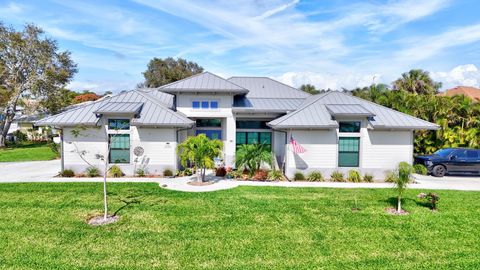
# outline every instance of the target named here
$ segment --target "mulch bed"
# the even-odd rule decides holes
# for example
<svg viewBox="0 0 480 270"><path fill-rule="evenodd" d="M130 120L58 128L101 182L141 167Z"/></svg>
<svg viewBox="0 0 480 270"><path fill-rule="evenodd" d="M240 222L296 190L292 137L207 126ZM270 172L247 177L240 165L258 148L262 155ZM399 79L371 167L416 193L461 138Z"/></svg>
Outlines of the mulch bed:
<svg viewBox="0 0 480 270"><path fill-rule="evenodd" d="M395 215L408 215L409 213L409 212L402 210L398 212L396 208L386 208L385 211L390 214Z"/></svg>
<svg viewBox="0 0 480 270"><path fill-rule="evenodd" d="M92 226L100 226L109 224L117 222L119 220L119 216L108 216L105 220L103 215L99 216L95 216L91 218L87 221L88 224Z"/></svg>

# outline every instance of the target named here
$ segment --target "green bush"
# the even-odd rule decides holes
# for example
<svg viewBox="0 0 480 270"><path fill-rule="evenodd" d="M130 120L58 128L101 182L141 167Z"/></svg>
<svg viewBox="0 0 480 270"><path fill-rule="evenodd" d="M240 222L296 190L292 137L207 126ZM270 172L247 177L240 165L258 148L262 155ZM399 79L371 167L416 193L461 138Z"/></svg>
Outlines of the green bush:
<svg viewBox="0 0 480 270"><path fill-rule="evenodd" d="M57 158L60 157L60 145L52 141L47 144L47 145L56 156Z"/></svg>
<svg viewBox="0 0 480 270"><path fill-rule="evenodd" d="M304 174L300 172L296 172L294 175L294 180L297 181L301 181L305 180L305 178Z"/></svg>
<svg viewBox="0 0 480 270"><path fill-rule="evenodd" d="M396 176L395 172L391 171L388 171L386 174L385 178L385 182L392 183L394 183L396 180Z"/></svg>
<svg viewBox="0 0 480 270"><path fill-rule="evenodd" d="M355 170L349 170L347 180L350 182L361 182L361 176L359 172Z"/></svg>
<svg viewBox="0 0 480 270"><path fill-rule="evenodd" d="M75 175L74 171L70 169L67 169L63 170L61 173L60 171L60 176L62 177L66 177L71 178L69 177L74 177Z"/></svg>
<svg viewBox="0 0 480 270"><path fill-rule="evenodd" d="M109 172L109 176L112 177L116 178L121 177L124 175L124 174L119 166L115 165L114 165L110 168Z"/></svg>
<svg viewBox="0 0 480 270"><path fill-rule="evenodd" d="M363 181L366 182L373 182L373 175L366 173L365 173L363 177Z"/></svg>
<svg viewBox="0 0 480 270"><path fill-rule="evenodd" d="M322 173L319 171L313 171L308 174L307 179L309 181L324 181L324 179Z"/></svg>
<svg viewBox="0 0 480 270"><path fill-rule="evenodd" d="M28 140L28 138L27 134L26 134L19 130L17 130L13 132L13 135L15 139L15 142L24 142Z"/></svg>
<svg viewBox="0 0 480 270"><path fill-rule="evenodd" d="M165 177L169 177L173 176L173 174L172 170L168 169L165 169L163 172L163 176Z"/></svg>
<svg viewBox="0 0 480 270"><path fill-rule="evenodd" d="M415 173L422 175L427 175L428 171L426 167L424 165L420 164L416 164L413 166Z"/></svg>
<svg viewBox="0 0 480 270"><path fill-rule="evenodd" d="M138 168L135 172L135 174L139 177L145 177L146 175L146 170L142 168Z"/></svg>
<svg viewBox="0 0 480 270"><path fill-rule="evenodd" d="M344 175L342 172L338 171L333 171L330 177L332 181L337 182L345 182Z"/></svg>
<svg viewBox="0 0 480 270"><path fill-rule="evenodd" d="M92 166L88 167L85 171L85 175L89 177L96 177L100 176L100 172L98 168L94 166Z"/></svg>
<svg viewBox="0 0 480 270"><path fill-rule="evenodd" d="M278 180L282 180L284 177L283 172L280 170L273 170L268 173L267 180L275 181Z"/></svg>

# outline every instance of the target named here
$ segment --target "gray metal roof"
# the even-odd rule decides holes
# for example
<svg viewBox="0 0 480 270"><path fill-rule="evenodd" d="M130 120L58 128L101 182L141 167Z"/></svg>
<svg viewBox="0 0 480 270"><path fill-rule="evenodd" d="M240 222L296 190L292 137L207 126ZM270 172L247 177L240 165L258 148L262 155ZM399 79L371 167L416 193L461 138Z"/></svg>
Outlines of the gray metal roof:
<svg viewBox="0 0 480 270"><path fill-rule="evenodd" d="M142 91L148 93L153 96L164 105L172 109L174 108L174 95L166 93L159 91L159 88L141 88L143 89L138 89L138 91Z"/></svg>
<svg viewBox="0 0 480 270"><path fill-rule="evenodd" d="M330 104L326 105L326 107L329 112L332 116L375 116L375 114L368 110L366 108L359 104Z"/></svg>
<svg viewBox="0 0 480 270"><path fill-rule="evenodd" d="M241 86L250 91L247 95L248 98L306 98L312 95L305 92L272 79L267 77L232 77L227 80Z"/></svg>
<svg viewBox="0 0 480 270"><path fill-rule="evenodd" d="M241 97L235 97L234 101L233 110L235 112L278 112L285 113L289 111L295 111L304 100L305 99L299 98L290 98L292 99L281 98L277 99L273 98L248 98L243 96Z"/></svg>
<svg viewBox="0 0 480 270"><path fill-rule="evenodd" d="M144 103L139 116L131 121L131 125L148 126L170 126L187 127L192 126L194 122L181 113L172 110L166 106L163 102L147 92L137 90L133 90L116 95L106 99L81 106L43 119L36 122L35 125L42 126L62 126L93 125L97 125L99 120L95 113L103 106L109 103Z"/></svg>
<svg viewBox="0 0 480 270"><path fill-rule="evenodd" d="M96 114L123 114L127 113L128 114L138 114L144 104L143 102L106 102L108 103L104 104L97 109L97 110L93 112Z"/></svg>
<svg viewBox="0 0 480 270"><path fill-rule="evenodd" d="M330 112L327 110L327 106L340 104L349 105L361 105L362 107L375 115L373 119L369 120L371 125L376 129L439 129L438 125L423 120L394 110L366 100L344 93L336 91L332 91L322 94L316 95L304 102L298 110L279 118L269 122L269 126L276 128L331 128L338 125L336 121L332 120Z"/></svg>
<svg viewBox="0 0 480 270"><path fill-rule="evenodd" d="M216 75L209 72L204 72L163 86L159 88L160 91L168 93L207 93L211 92L222 93L227 93L244 94L248 93L248 90L219 76Z"/></svg>

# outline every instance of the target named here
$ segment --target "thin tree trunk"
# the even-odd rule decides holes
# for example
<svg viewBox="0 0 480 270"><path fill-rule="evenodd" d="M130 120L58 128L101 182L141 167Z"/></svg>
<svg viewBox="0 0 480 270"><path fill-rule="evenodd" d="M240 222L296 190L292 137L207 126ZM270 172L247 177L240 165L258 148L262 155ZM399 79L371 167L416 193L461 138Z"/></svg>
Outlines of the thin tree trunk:
<svg viewBox="0 0 480 270"><path fill-rule="evenodd" d="M10 128L11 124L13 121L13 116L9 115L5 112L5 118L0 129L1 133L0 134L0 148L2 148L6 146L5 144L6 142L6 137Z"/></svg>
<svg viewBox="0 0 480 270"><path fill-rule="evenodd" d="M397 201L397 212L400 213L401 209L401 198L402 197L398 196Z"/></svg>
<svg viewBox="0 0 480 270"><path fill-rule="evenodd" d="M107 177L108 165L108 161L106 158L105 163L105 165L103 179L104 197L104 218L106 221L108 214L108 208L107 191Z"/></svg>

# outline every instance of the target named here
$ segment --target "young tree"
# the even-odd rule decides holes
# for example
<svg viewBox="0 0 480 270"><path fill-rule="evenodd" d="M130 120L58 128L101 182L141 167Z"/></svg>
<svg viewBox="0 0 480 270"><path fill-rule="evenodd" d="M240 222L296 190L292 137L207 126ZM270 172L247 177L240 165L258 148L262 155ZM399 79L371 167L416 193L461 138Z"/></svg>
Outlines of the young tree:
<svg viewBox="0 0 480 270"><path fill-rule="evenodd" d="M402 209L401 208L401 202L403 194L406 189L408 184L411 180L411 176L414 171L413 167L409 164L405 162L400 162L397 169L395 173L394 182L394 189L396 190L397 194L397 213L400 213Z"/></svg>
<svg viewBox="0 0 480 270"><path fill-rule="evenodd" d="M199 73L203 72L204 68L194 62L188 61L181 58L176 59L169 57L164 59L158 58L153 58L149 63L147 69L143 74L145 78L144 86L149 87L157 87L173 82L186 78Z"/></svg>
<svg viewBox="0 0 480 270"><path fill-rule="evenodd" d="M184 142L180 143L177 147L179 153L182 166L186 167L188 162L193 163L198 178L203 182L205 179L206 169L210 169L214 167L214 159L222 154L223 145L222 141L216 139L212 140L208 138L205 134L198 134L200 135L188 137Z"/></svg>
<svg viewBox="0 0 480 270"><path fill-rule="evenodd" d="M22 31L17 31L0 23L0 89L6 93L7 100L2 112L5 118L0 125L0 147L5 147L5 138L15 115L17 104L22 95L29 93L35 96L40 101L50 98L60 91L72 78L77 71L76 66L70 58L69 51L59 52L56 41L43 37L43 31L34 25L30 24L26 25Z"/></svg>

